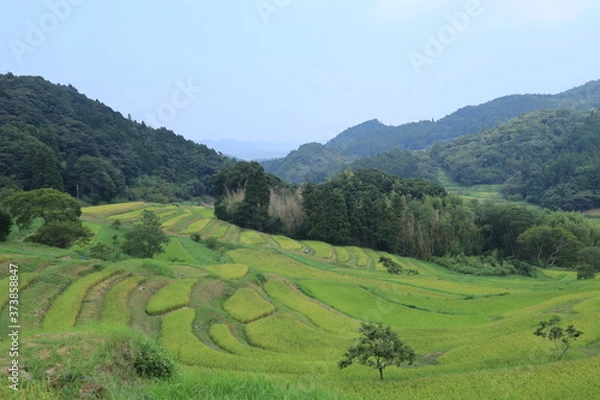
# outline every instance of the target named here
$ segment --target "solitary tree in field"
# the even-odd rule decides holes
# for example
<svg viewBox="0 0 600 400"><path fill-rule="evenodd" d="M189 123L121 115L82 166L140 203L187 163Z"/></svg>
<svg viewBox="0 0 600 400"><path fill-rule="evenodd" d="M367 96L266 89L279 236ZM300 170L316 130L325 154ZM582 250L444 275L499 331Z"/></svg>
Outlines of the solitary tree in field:
<svg viewBox="0 0 600 400"><path fill-rule="evenodd" d="M576 329L575 329L573 325L569 325L565 330L561 326L561 320L559 316L553 316L549 321L541 321L534 335L549 339L554 344L558 360L562 359L565 353L569 350L571 343L584 333Z"/></svg>
<svg viewBox="0 0 600 400"><path fill-rule="evenodd" d="M156 254L164 252L163 246L169 242L169 237L161 230L161 222L156 214L148 210L144 210L141 217L141 222L133 227L134 228L125 234L125 240L122 246L122 250L128 255L139 258L151 258Z"/></svg>
<svg viewBox="0 0 600 400"><path fill-rule="evenodd" d="M380 374L380 379L383 380L383 371L386 367L394 365L399 367L402 363L407 362L411 365L414 360L415 354L413 350L402 342L394 331L389 327L385 327L380 323L376 324L368 323L363 323L359 331L361 335L356 345L350 347L344 355L344 358L338 362L339 369L343 369L356 362L360 364L378 369Z"/></svg>

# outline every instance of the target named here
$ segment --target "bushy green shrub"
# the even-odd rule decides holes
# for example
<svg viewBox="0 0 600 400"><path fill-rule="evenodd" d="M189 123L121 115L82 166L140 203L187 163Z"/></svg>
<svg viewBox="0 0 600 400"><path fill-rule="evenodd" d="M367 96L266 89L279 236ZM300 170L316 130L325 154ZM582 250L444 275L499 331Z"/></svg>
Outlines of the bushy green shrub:
<svg viewBox="0 0 600 400"><path fill-rule="evenodd" d="M577 273L577 279L580 280L595 279L595 270L594 266L587 264L582 264L576 267Z"/></svg>
<svg viewBox="0 0 600 400"><path fill-rule="evenodd" d="M442 257L435 257L431 260L435 263L455 272L472 275L483 276L498 276L519 275L535 277L536 270L534 266L518 260L502 260L494 255L484 256L472 256L458 255L453 257L448 256Z"/></svg>

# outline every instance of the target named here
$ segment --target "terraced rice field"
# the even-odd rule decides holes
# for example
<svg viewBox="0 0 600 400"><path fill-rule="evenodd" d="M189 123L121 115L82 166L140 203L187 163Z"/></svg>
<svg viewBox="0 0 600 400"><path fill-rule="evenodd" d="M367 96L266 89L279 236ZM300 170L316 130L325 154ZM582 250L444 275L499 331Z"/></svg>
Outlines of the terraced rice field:
<svg viewBox="0 0 600 400"><path fill-rule="evenodd" d="M273 313L276 309L274 305L273 305L262 297L252 288L241 288L236 291L233 296L227 299L223 305L224 310L233 318L239 322L246 323L255 321Z"/></svg>
<svg viewBox="0 0 600 400"><path fill-rule="evenodd" d="M301 250L303 247L301 243L292 239L283 236L275 235L277 236L273 236L273 240L283 249L286 250Z"/></svg>
<svg viewBox="0 0 600 400"><path fill-rule="evenodd" d="M221 264L217 265L203 267L207 270L217 275L222 279L231 280L236 280L241 279L246 276L249 270L248 266L241 264Z"/></svg>
<svg viewBox="0 0 600 400"><path fill-rule="evenodd" d="M52 252L25 244L0 244L0 262L22 262L21 283L23 307L31 307L31 317L23 318L24 331L62 333L74 329L94 329L95 320L103 326L129 326L155 337L182 366L183 373L204 374L241 374L250 371L299 386L309 385L338 394L340 399L373 399L406 398L419 399L544 398L595 399L600 391L600 279L578 282L574 271L546 270L537 278L513 277L477 277L454 274L432 263L351 247L332 246L321 242L295 240L241 229L211 218L212 210L198 207L134 204L83 210L90 226L97 227L95 242L110 240L115 231L110 225L116 218L134 224L144 208L162 212L165 225L174 233L164 253L152 260L129 260L116 264L80 260L86 248ZM386 369L386 380L379 383L377 371L357 365L340 371L336 364L348 346L354 343L361 321L381 322L390 326L418 353L414 366ZM552 344L532 334L537 324L555 314L584 332L561 362L556 362ZM418 269L420 276L391 276L377 263L380 255L390 256L404 268ZM188 237L196 232L219 239L218 248L211 248ZM0 285L8 285L6 271L0 272ZM0 304L5 315L7 296L2 296ZM92 306L97 313L85 312Z"/></svg>
<svg viewBox="0 0 600 400"><path fill-rule="evenodd" d="M239 241L240 244L253 245L260 245L265 243L264 239L260 233L255 231L243 231L241 234Z"/></svg>
<svg viewBox="0 0 600 400"><path fill-rule="evenodd" d="M313 252L315 257L326 259L330 259L333 255L333 251L332 246L326 243L317 241L303 241L302 243L307 247Z"/></svg>
<svg viewBox="0 0 600 400"><path fill-rule="evenodd" d="M174 282L162 288L153 295L149 300L146 306L146 313L149 315L160 315L186 306L190 301L190 297L193 286L197 283L197 279L183 279Z"/></svg>
<svg viewBox="0 0 600 400"><path fill-rule="evenodd" d="M81 307L82 302L90 288L115 275L123 271L114 267L103 271L95 273L77 280L63 293L55 300L50 309L46 314L43 323L44 330L66 330L74 327Z"/></svg>

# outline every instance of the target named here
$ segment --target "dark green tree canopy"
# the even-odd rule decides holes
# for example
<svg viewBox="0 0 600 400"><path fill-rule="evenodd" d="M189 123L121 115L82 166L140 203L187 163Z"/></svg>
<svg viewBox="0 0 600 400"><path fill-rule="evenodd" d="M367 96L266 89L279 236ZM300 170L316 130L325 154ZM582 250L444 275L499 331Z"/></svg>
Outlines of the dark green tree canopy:
<svg viewBox="0 0 600 400"><path fill-rule="evenodd" d="M61 248L67 248L76 243L85 243L91 238L91 232L83 226L79 218L81 214L81 208L79 202L67 194L53 189L40 189L27 192L17 192L3 200L3 204L15 220L20 230L27 230L35 219L40 218L44 221L38 231L28 237L28 240L38 243Z"/></svg>
<svg viewBox="0 0 600 400"><path fill-rule="evenodd" d="M9 213L5 211L0 208L0 242L6 241L9 234L10 234L13 224L12 219Z"/></svg>
<svg viewBox="0 0 600 400"><path fill-rule="evenodd" d="M383 381L383 370L389 366L399 366L406 362L412 364L415 358L415 354L413 350L402 342L394 331L389 327L384 327L381 323L375 324L363 322L359 330L361 336L358 340L357 344L350 347L344 355L344 358L337 363L340 369L345 368L356 362L362 365L368 366L379 370L380 378Z"/></svg>
<svg viewBox="0 0 600 400"><path fill-rule="evenodd" d="M522 248L525 256L537 261L541 267L547 268L557 265L564 265L571 262L576 257L577 253L583 246L581 242L577 240L574 234L562 227L537 226L529 228L518 237L517 242Z"/></svg>
<svg viewBox="0 0 600 400"><path fill-rule="evenodd" d="M78 201L69 195L53 189L39 189L28 192L17 192L3 201L3 204L15 220L17 226L21 229L28 229L35 218L42 218L46 224L53 222L70 221L78 221L81 214L81 207Z"/></svg>
<svg viewBox="0 0 600 400"><path fill-rule="evenodd" d="M141 216L140 222L125 234L125 240L122 246L122 250L127 254L133 257L140 258L151 258L155 255L164 252L164 247L169 241L169 237L161 230L161 222L156 214L148 210L144 210Z"/></svg>
<svg viewBox="0 0 600 400"><path fill-rule="evenodd" d="M212 178L213 191L219 196L215 205L215 215L220 219L231 222L243 228L253 229L270 232L275 231L279 223L276 219L269 216L269 210L271 190L285 188L289 186L274 176L266 174L262 166L256 162L240 162L222 170Z"/></svg>

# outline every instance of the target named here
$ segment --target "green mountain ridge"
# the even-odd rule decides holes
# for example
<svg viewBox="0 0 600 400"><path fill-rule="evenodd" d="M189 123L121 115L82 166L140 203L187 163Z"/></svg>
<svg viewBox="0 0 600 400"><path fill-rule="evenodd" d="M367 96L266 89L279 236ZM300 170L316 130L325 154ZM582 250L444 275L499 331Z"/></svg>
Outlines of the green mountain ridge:
<svg viewBox="0 0 600 400"><path fill-rule="evenodd" d="M477 106L467 106L437 121L426 121L414 122L398 126L388 126L377 120L367 121L344 131L322 146L329 151L329 169L323 168L323 163L318 161L323 155L311 159L311 152L316 152L316 146L311 146L310 152L303 146L285 158L263 162L265 169L285 180L298 183L304 181L318 182L349 166L358 159L363 159L383 154L398 148L415 150L424 149L436 143L449 141L464 135L475 134L485 130L494 128L521 115L538 110L550 110L566 108L577 110L587 110L600 106L600 79L555 95L530 94L505 96ZM298 168L297 158L301 158L309 168ZM323 154L325 149L318 152Z"/></svg>

